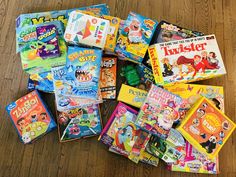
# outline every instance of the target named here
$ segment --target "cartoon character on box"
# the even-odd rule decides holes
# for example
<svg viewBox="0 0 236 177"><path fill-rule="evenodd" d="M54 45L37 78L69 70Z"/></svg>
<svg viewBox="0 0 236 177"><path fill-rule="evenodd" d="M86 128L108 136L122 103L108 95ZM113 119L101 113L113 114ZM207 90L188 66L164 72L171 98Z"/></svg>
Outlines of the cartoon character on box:
<svg viewBox="0 0 236 177"><path fill-rule="evenodd" d="M162 63L163 63L164 71L163 73L162 71L163 77L169 76L172 76L174 74L172 70L172 66L173 67L169 62L169 59L167 58L163 58Z"/></svg>
<svg viewBox="0 0 236 177"><path fill-rule="evenodd" d="M128 42L131 43L137 43L142 42L142 38L143 32L140 26L140 22L136 19L133 19L128 27L124 28L124 31L127 33L128 37Z"/></svg>

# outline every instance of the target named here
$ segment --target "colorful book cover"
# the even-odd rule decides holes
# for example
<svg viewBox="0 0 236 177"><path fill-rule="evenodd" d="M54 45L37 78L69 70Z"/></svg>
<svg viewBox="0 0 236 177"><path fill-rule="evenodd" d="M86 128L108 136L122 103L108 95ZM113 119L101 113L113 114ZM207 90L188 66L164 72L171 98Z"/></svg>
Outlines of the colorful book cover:
<svg viewBox="0 0 236 177"><path fill-rule="evenodd" d="M202 85L192 84L188 84L178 83L180 84L175 84L171 86L164 86L165 89L171 92L180 96L183 100L183 102L180 107L179 111L180 115L179 120L175 121L174 125L178 125L185 116L188 110L203 96L207 98L213 102L217 108L224 112L224 94L223 87L221 86Z"/></svg>
<svg viewBox="0 0 236 177"><path fill-rule="evenodd" d="M119 102L116 108L108 121L99 138L99 140L107 146L109 147L109 151L116 152L114 153L120 154L128 158L130 154L133 153L139 154L141 150L146 143L147 139L149 136L148 132L143 131L134 124L137 115L137 111L120 102ZM134 152L136 148L138 152ZM141 135L143 136L138 136Z"/></svg>
<svg viewBox="0 0 236 177"><path fill-rule="evenodd" d="M27 26L23 28L19 28L17 31L16 38L18 47L17 47L20 54L22 66L23 70L24 70L30 74L40 73L43 72L47 72L51 70L51 67L62 65L64 65L67 52L67 47L65 42L63 38L63 33L64 29L60 21L54 21L53 22L43 23L45 24L33 25ZM52 31L42 36L42 35L37 34L37 29L45 29L51 26L54 26ZM53 36L56 36L57 43L46 41ZM50 56L43 56L41 55L43 51L46 52L46 51L51 53ZM51 54L55 51L55 55ZM48 37L44 36L48 34Z"/></svg>
<svg viewBox="0 0 236 177"><path fill-rule="evenodd" d="M29 76L28 83L28 89L31 90L35 90L35 89L45 92L50 93L54 92L53 81L51 72L45 72L43 73L33 74Z"/></svg>
<svg viewBox="0 0 236 177"><path fill-rule="evenodd" d="M149 55L156 84L161 85L172 84L174 83L185 82L183 83L197 81L219 76L226 74L226 71L224 65L218 45L216 39L215 35L208 35L204 36L186 39L156 44L149 47Z"/></svg>
<svg viewBox="0 0 236 177"><path fill-rule="evenodd" d="M204 154L211 159L215 158L226 141L233 132L236 126L224 113L217 108L215 106L211 101L204 97L202 97L188 112L185 118L177 129L186 139L188 141L200 152Z"/></svg>
<svg viewBox="0 0 236 177"><path fill-rule="evenodd" d="M104 15L101 17L107 20L109 20L110 24L109 29L108 31L105 45L104 50L108 52L109 53L114 53L114 51L116 44L118 33L119 28L120 24L120 18L111 16Z"/></svg>
<svg viewBox="0 0 236 177"><path fill-rule="evenodd" d="M168 23L170 22L162 21L158 24L158 25L156 29L157 32L156 35L154 35L153 43L159 43L172 41L185 39L187 38L191 38L201 36L205 35L204 34L200 32L191 30L189 29L183 28L174 24Z"/></svg>
<svg viewBox="0 0 236 177"><path fill-rule="evenodd" d="M140 77L140 85L139 83L138 88L144 90L148 91L153 83L155 83L154 77L151 69L150 69L144 65L142 64L140 64L136 66L138 73Z"/></svg>
<svg viewBox="0 0 236 177"><path fill-rule="evenodd" d="M58 34L57 29L55 25L51 24L51 25L44 26L40 26L36 28L37 39L39 43L44 44L42 45L44 46L39 49L38 50L39 56L44 59L47 58L58 57L60 54L60 52L58 40Z"/></svg>
<svg viewBox="0 0 236 177"><path fill-rule="evenodd" d="M148 93L146 98L141 107L135 123L139 126L153 134L164 139L166 139L171 128L175 120L177 120L179 116L179 112L178 111L182 102L182 98L174 94L170 93L170 92L155 85L152 85L151 88Z"/></svg>
<svg viewBox="0 0 236 177"><path fill-rule="evenodd" d="M69 110L62 112L57 111L58 130L60 142L65 142L87 137L91 136L95 136L100 134L102 129L99 105L90 105L82 108L78 108Z"/></svg>
<svg viewBox="0 0 236 177"><path fill-rule="evenodd" d="M167 163L174 163L180 159L185 153L184 149L185 145L185 141L184 139L179 132L174 129L171 129L169 133L168 138L165 140L157 136L152 135L150 139L146 148L148 152L156 157L161 159Z"/></svg>
<svg viewBox="0 0 236 177"><path fill-rule="evenodd" d="M152 37L157 25L157 22L155 21L140 15L133 12L130 12L124 26L121 31L118 37L116 46L115 51L118 55L119 57L124 58L133 62L137 63L141 63L145 55L152 38Z"/></svg>
<svg viewBox="0 0 236 177"><path fill-rule="evenodd" d="M132 87L128 85L122 84L117 100L133 106L139 108L141 107L147 95L147 91L139 89L138 88Z"/></svg>
<svg viewBox="0 0 236 177"><path fill-rule="evenodd" d="M116 82L117 58L115 57L103 57L102 60L101 66L100 83L100 87L103 99L115 99L116 97Z"/></svg>
<svg viewBox="0 0 236 177"><path fill-rule="evenodd" d="M96 47L103 49L105 45L107 35L110 24L110 22L109 21L104 19L98 18L97 17L85 14L80 11L75 11L71 12L65 32L64 37L67 42L72 44L79 45L93 46Z"/></svg>
<svg viewBox="0 0 236 177"><path fill-rule="evenodd" d="M12 103L7 106L6 109L10 117L13 124L16 129L20 139L24 144L26 144L30 143L38 138L43 135L51 131L56 128L56 123L55 123L53 118L45 105L43 101L40 97L39 93L35 90L24 96Z"/></svg>
<svg viewBox="0 0 236 177"><path fill-rule="evenodd" d="M68 54L66 60L66 73L65 82L68 86L69 87L64 87L65 91L65 93L61 93L66 96L70 96L96 100L98 96L99 86L100 72L102 57L102 51L98 49L91 49L87 48L73 47L69 46L68 49Z"/></svg>
<svg viewBox="0 0 236 177"><path fill-rule="evenodd" d="M102 103L102 98L101 93L99 88L98 90L98 96L96 100L77 97L71 96L65 96L65 94L68 94L68 88L72 87L71 86L67 84L66 75L67 75L65 66L62 66L58 67L52 68L52 73L54 89L56 105L58 111L64 111L70 109L79 108L83 107L87 105L94 104Z"/></svg>

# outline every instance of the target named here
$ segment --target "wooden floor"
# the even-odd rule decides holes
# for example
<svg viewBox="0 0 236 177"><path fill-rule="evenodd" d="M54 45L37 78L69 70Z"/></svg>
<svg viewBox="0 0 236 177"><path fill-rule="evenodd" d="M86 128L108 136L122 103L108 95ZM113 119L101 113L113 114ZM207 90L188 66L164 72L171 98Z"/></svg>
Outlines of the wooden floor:
<svg viewBox="0 0 236 177"><path fill-rule="evenodd" d="M165 165L162 161L158 167L152 167L141 163L137 165L122 157L109 152L102 144L97 141L97 137L61 144L58 141L57 131L55 131L42 138L38 141L31 145L24 145L19 141L16 133L5 110L5 106L9 103L22 96L27 92L26 86L28 75L22 71L19 56L15 54L15 19L19 14L25 13L64 9L86 6L105 2L110 6L111 14L125 19L129 11L133 11L160 21L161 18L184 27L204 32L206 34L215 33L221 50L228 74L222 77L201 82L205 84L223 85L225 90L225 96L226 114L236 122L236 14L236 0L214 0L210 1L204 0L114 0L101 1L97 0L52 0L48 3L44 0L0 0L0 109L0 176L4 177L51 176L65 176L72 177L76 176L89 177L98 177L102 176L113 177L157 177L198 176L193 174L170 172L165 169ZM236 177L236 131L228 141L220 153L220 168L222 177ZM103 122L105 123L116 105L116 101L101 104ZM53 99L53 95L44 94L44 97L50 105L51 110L54 111Z"/></svg>

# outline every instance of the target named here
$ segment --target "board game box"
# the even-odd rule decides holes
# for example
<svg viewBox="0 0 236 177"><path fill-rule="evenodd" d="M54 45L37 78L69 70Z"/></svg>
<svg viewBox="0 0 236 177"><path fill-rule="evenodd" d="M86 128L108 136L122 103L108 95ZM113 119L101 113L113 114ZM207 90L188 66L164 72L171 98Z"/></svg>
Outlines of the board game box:
<svg viewBox="0 0 236 177"><path fill-rule="evenodd" d="M153 84L150 89L145 100L144 101L141 107L135 123L139 126L153 134L164 139L166 139L171 128L175 120L179 119L179 113L178 111L182 102L182 98L172 93Z"/></svg>
<svg viewBox="0 0 236 177"><path fill-rule="evenodd" d="M151 61L152 69L156 84L163 85L182 82L190 82L207 79L214 77L220 76L226 74L226 71L224 65L218 45L216 39L215 35L208 35L204 36L180 40L161 43L150 46L148 50Z"/></svg>
<svg viewBox="0 0 236 177"><path fill-rule="evenodd" d="M45 72L43 73L33 74L29 76L28 83L28 89L31 90L35 90L35 89L45 92L50 93L54 92L54 90L52 76L51 72Z"/></svg>
<svg viewBox="0 0 236 177"><path fill-rule="evenodd" d="M145 55L157 25L157 22L155 21L140 15L133 12L130 12L127 19L126 20L124 26L121 30L117 40L117 44L115 50L119 57L129 60L136 63L141 63Z"/></svg>
<svg viewBox="0 0 236 177"><path fill-rule="evenodd" d="M74 11L70 13L70 14L67 26L65 32L64 37L66 41L66 42L77 45L84 45L93 47L97 47L103 49L105 45L108 32L110 24L109 20L98 18L94 16L88 15L79 11Z"/></svg>
<svg viewBox="0 0 236 177"><path fill-rule="evenodd" d="M224 112L224 94L223 87L221 86L204 85L194 84L188 84L178 83L180 84L176 84L169 86L164 86L165 89L171 92L180 96L183 100L183 102L180 107L179 112L180 116L179 119L174 122L174 125L177 126L185 116L188 110L203 96L207 98L213 102L217 108Z"/></svg>
<svg viewBox="0 0 236 177"><path fill-rule="evenodd" d="M90 105L82 108L78 108L69 110L62 112L57 111L58 130L60 142L65 142L75 140L82 138L99 135L100 134L102 129L99 105Z"/></svg>
<svg viewBox="0 0 236 177"><path fill-rule="evenodd" d="M83 107L87 105L94 104L102 103L102 98L100 90L100 87L98 90L98 95L96 100L92 99L91 99L76 97L74 95L70 96L66 96L68 91L71 87L67 82L66 73L67 70L66 70L65 66L62 66L58 67L52 68L52 73L54 89L56 105L58 111L62 111L62 112L69 109L79 108Z"/></svg>
<svg viewBox="0 0 236 177"><path fill-rule="evenodd" d="M13 124L17 131L19 137L21 141L25 144L31 143L33 141L56 128L56 124L51 114L48 110L45 104L41 98L40 97L39 93L35 90L20 98L14 102L8 105L7 105L6 109L10 117Z"/></svg>
<svg viewBox="0 0 236 177"><path fill-rule="evenodd" d="M65 83L70 87L66 87L63 89L66 89L64 95L96 100L98 96L99 84L100 75L100 71L102 59L102 51L98 49L93 49L68 46L68 54L66 60L66 72Z"/></svg>
<svg viewBox="0 0 236 177"><path fill-rule="evenodd" d="M117 100L133 106L139 108L141 107L147 95L147 91L143 90L133 87L132 87L128 85L122 84L122 86L121 86Z"/></svg>
<svg viewBox="0 0 236 177"><path fill-rule="evenodd" d="M104 99L115 99L116 97L116 82L117 58L115 57L103 57L102 60L101 66L100 83L100 87L103 100Z"/></svg>
<svg viewBox="0 0 236 177"><path fill-rule="evenodd" d="M200 152L204 154L211 159L215 158L219 152L222 147L233 132L236 126L234 122L233 122L221 111L217 108L215 106L211 101L204 97L197 101L194 105L188 112L185 118L177 129L193 146L195 148Z"/></svg>

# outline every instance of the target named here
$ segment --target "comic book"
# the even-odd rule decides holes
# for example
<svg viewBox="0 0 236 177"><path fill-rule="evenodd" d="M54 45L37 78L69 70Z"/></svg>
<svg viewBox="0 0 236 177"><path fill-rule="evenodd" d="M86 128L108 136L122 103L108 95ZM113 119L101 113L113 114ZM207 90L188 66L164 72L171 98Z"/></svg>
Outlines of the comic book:
<svg viewBox="0 0 236 177"><path fill-rule="evenodd" d="M185 116L188 110L203 96L207 98L213 102L217 108L224 112L224 96L223 87L221 86L202 85L196 84L188 84L178 83L180 84L175 84L171 86L164 86L165 89L171 92L180 96L183 100L183 102L180 107L179 112L180 116L179 119L174 122L174 124L175 126L179 125L181 121Z"/></svg>
<svg viewBox="0 0 236 177"><path fill-rule="evenodd" d="M122 28L117 40L115 51L118 55L120 57L124 59L126 59L136 63L141 63L145 55L157 25L157 22L155 21L140 15L133 12L130 12L126 21L125 22L124 27Z"/></svg>
<svg viewBox="0 0 236 177"><path fill-rule="evenodd" d="M189 142L200 152L204 154L211 159L215 158L227 140L233 132L236 126L236 124L229 119L222 111L215 107L214 103L203 96L199 101L197 101L194 105L188 112L185 118L177 129L185 138Z"/></svg>
<svg viewBox="0 0 236 177"><path fill-rule="evenodd" d="M183 28L177 25L173 24L170 23L165 21L161 21L158 25L156 29L156 32L157 30L156 36L153 37L153 43L159 43L172 41L185 39L187 38L191 38L205 35L201 32L195 31L189 29Z"/></svg>
<svg viewBox="0 0 236 177"><path fill-rule="evenodd" d="M102 98L100 90L100 87L98 90L98 96L96 100L92 99L82 98L73 96L66 96L69 88L72 86L68 85L66 76L67 76L66 70L65 66L61 66L59 67L52 68L52 73L54 89L56 105L58 111L62 111L62 112L69 109L80 108L88 105L102 103Z"/></svg>
<svg viewBox="0 0 236 177"><path fill-rule="evenodd" d="M148 143L146 148L148 152L156 157L161 159L167 163L176 163L185 153L184 149L185 145L185 141L181 134L179 132L172 128L173 129L170 129L167 139L165 139L165 140L157 136L153 135L151 137Z"/></svg>
<svg viewBox="0 0 236 177"><path fill-rule="evenodd" d="M122 84L122 86L121 86L117 100L133 106L139 108L141 107L147 95L147 91L143 90L133 87L132 87L128 85Z"/></svg>
<svg viewBox="0 0 236 177"><path fill-rule="evenodd" d="M64 65L67 52L66 44L63 38L63 27L60 21L54 21L53 22L43 23L45 24L32 25L17 29L16 39L18 46L18 52L20 52L21 61L23 70L24 70L30 74L34 74L43 72L47 72L51 70L51 67L62 65Z"/></svg>
<svg viewBox="0 0 236 177"><path fill-rule="evenodd" d="M172 93L153 84L150 89L148 93L146 98L141 107L135 123L139 126L153 134L164 139L166 139L171 128L175 120L177 120L179 116L179 112L178 111L182 102L182 98Z"/></svg>
<svg viewBox="0 0 236 177"><path fill-rule="evenodd" d="M224 65L218 45L216 39L215 35L209 35L181 40L180 40L161 43L150 46L148 50L154 76L156 84L163 85L184 82L184 83L189 82L197 81L219 76L226 74L226 71Z"/></svg>
<svg viewBox="0 0 236 177"><path fill-rule="evenodd" d="M100 134L102 129L99 105L90 105L82 108L78 108L69 110L62 112L57 111L58 130L60 142L65 142L87 137L91 136L95 136Z"/></svg>
<svg viewBox="0 0 236 177"><path fill-rule="evenodd" d="M21 141L25 144L31 143L33 141L56 128L56 124L51 114L48 110L45 104L41 98L40 97L39 93L35 90L20 98L14 102L6 106L6 109L10 117L13 124L17 131L19 137Z"/></svg>
<svg viewBox="0 0 236 177"><path fill-rule="evenodd" d="M65 32L64 37L66 41L66 42L77 45L84 45L93 47L97 47L103 49L104 49L105 44L110 24L109 20L98 18L94 16L88 15L79 11L74 11L72 12L71 12Z"/></svg>
<svg viewBox="0 0 236 177"><path fill-rule="evenodd" d="M70 96L96 100L98 96L100 72L102 57L102 51L97 49L82 48L74 46L75 47L69 46L68 49L68 54L66 60L66 71L65 84L69 85L63 89L65 89L65 93L61 93L66 96Z"/></svg>
<svg viewBox="0 0 236 177"><path fill-rule="evenodd" d="M107 146L109 147L109 151L117 153L129 158L134 161L138 163L138 156L140 155L140 151L144 148L148 140L149 136L147 132L142 130L134 124L137 115L137 111L120 102L119 102L117 106L100 135L99 140ZM132 154L132 157L129 155Z"/></svg>
<svg viewBox="0 0 236 177"><path fill-rule="evenodd" d="M103 99L115 99L116 97L116 82L117 58L115 57L103 57L102 60L101 66L100 83L100 87Z"/></svg>
<svg viewBox="0 0 236 177"><path fill-rule="evenodd" d="M54 90L52 76L51 72L45 72L43 73L33 74L29 76L28 83L28 89L31 90L35 90L35 89L45 92L50 93L54 92Z"/></svg>

